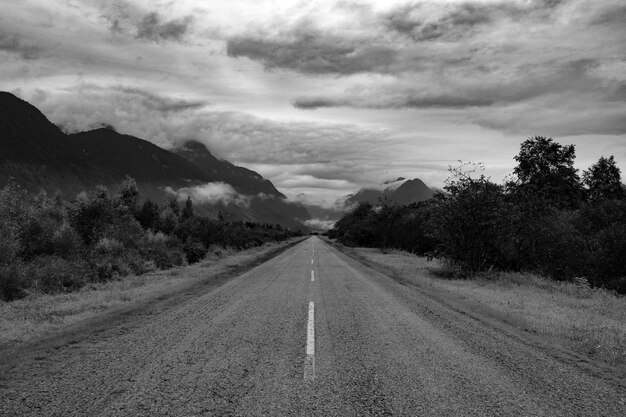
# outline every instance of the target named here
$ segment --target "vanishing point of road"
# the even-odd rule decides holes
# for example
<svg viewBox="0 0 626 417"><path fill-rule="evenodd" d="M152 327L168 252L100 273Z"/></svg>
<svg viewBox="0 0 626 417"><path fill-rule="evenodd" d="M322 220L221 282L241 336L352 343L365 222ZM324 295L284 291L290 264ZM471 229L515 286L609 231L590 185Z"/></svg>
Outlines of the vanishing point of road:
<svg viewBox="0 0 626 417"><path fill-rule="evenodd" d="M414 288L400 283L344 255L317 237L311 237L264 263L217 286L200 290L160 309L127 314L123 319L82 333L68 343L51 348L20 352L0 363L0 416L149 416L308 415L331 416L400 415L417 416L626 416L624 383L603 378L520 339L441 303Z"/></svg>

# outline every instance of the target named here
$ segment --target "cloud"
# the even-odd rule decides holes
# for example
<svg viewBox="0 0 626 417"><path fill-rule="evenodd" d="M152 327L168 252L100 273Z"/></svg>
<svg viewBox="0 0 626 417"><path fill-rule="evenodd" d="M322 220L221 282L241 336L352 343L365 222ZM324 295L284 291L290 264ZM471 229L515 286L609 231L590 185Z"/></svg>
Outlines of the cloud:
<svg viewBox="0 0 626 417"><path fill-rule="evenodd" d="M140 39L145 39L158 42L163 41L174 41L181 42L186 34L190 29L193 19L190 15L183 18L167 21L163 21L162 17L155 11L144 16L137 26L137 32L136 37Z"/></svg>
<svg viewBox="0 0 626 417"><path fill-rule="evenodd" d="M336 222L336 221L332 220L314 219L309 219L304 222L305 225L310 228L316 230L329 230L333 228Z"/></svg>
<svg viewBox="0 0 626 417"><path fill-rule="evenodd" d="M25 60L33 60L38 59L43 51L43 48L25 40L25 39L15 34L8 34L0 32L0 51L4 51L16 54Z"/></svg>
<svg viewBox="0 0 626 417"><path fill-rule="evenodd" d="M396 52L391 46L381 45L356 39L343 38L331 36L310 28L302 28L287 39L263 39L251 37L244 37L229 39L227 43L227 55L233 57L243 57L262 62L267 69L280 68L289 69L309 74L352 74L364 72L384 72L394 61Z"/></svg>
<svg viewBox="0 0 626 417"><path fill-rule="evenodd" d="M584 102L568 101L570 102L561 103L553 97L549 97L499 108L495 108L488 114L475 113L472 118L479 125L491 129L521 135L539 134L556 137L586 135L621 135L626 134L626 106L625 102L600 104L591 108Z"/></svg>
<svg viewBox="0 0 626 417"><path fill-rule="evenodd" d="M383 94L383 99L378 95L374 97L365 98L365 100L361 97L333 99L334 98L298 98L293 102L293 106L299 109L307 110L325 107L339 107L388 108L400 109L407 108L457 108L490 106L495 103L494 99L486 97L463 97L451 94L429 95L411 94L410 92L405 96L400 96L385 99Z"/></svg>
<svg viewBox="0 0 626 417"><path fill-rule="evenodd" d="M623 27L626 23L626 5L610 5L604 9L602 9L591 18L591 23L595 25L619 25Z"/></svg>
<svg viewBox="0 0 626 417"><path fill-rule="evenodd" d="M387 29L405 36L417 42L429 42L433 41L454 42L478 35L481 31L489 29L503 20L518 21L526 21L534 19L548 19L557 7L565 2L561 0L534 0L523 2L509 1L494 1L486 2L470 1L440 3L421 1L401 5L382 15L381 19L382 23Z"/></svg>
<svg viewBox="0 0 626 417"><path fill-rule="evenodd" d="M147 109L154 110L165 113L176 112L180 112L189 110L199 109L209 104L204 100L194 100L180 99L162 96L140 88L120 86L118 87L113 87L120 92L139 98L140 101Z"/></svg>
<svg viewBox="0 0 626 417"><path fill-rule="evenodd" d="M594 98L600 101L610 101L621 95L621 83L598 76L596 70L602 65L598 59L582 58L561 62L551 62L549 66L523 63L507 68L507 73L503 74L501 70L477 71L472 68L449 69L445 85L429 78L423 79L419 77L399 79L377 83L376 81L349 88L342 94L334 96L297 97L291 104L296 108L305 110L329 107L343 107L385 109L456 109L501 106L521 102L548 95L577 93L584 95L595 92ZM414 87L421 84L421 88Z"/></svg>
<svg viewBox="0 0 626 417"><path fill-rule="evenodd" d="M422 41L445 40L449 41L456 40L469 35L478 27L491 23L495 18L496 8L489 4L472 3L468 2L459 4L451 3L434 5L422 2L400 6L383 16L383 24L389 29L410 38L415 41Z"/></svg>
<svg viewBox="0 0 626 417"><path fill-rule="evenodd" d="M189 197L195 204L222 204L227 205L232 204L243 207L249 207L252 197L243 195L237 193L231 185L223 182L213 182L191 187L186 187L175 190L170 187L165 187L166 192L176 197L178 201L184 201Z"/></svg>
<svg viewBox="0 0 626 417"><path fill-rule="evenodd" d="M93 84L83 84L54 94L47 94L45 101L36 98L41 95L40 89L32 98L33 103L39 106L51 120L68 132L75 132L93 129L105 124L113 126L120 132L148 139L162 146L171 146L167 131L175 129L176 121L196 112L209 104L204 100L192 98L171 97L142 88L116 85L104 86ZM169 129L163 129L167 126L173 126Z"/></svg>

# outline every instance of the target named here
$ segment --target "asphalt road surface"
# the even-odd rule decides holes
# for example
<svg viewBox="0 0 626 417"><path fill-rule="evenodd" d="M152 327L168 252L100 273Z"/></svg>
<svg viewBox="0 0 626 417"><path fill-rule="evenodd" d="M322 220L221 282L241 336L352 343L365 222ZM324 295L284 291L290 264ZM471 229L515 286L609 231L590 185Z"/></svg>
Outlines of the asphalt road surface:
<svg viewBox="0 0 626 417"><path fill-rule="evenodd" d="M83 334L63 345L46 349L26 348L0 365L0 416L105 416L286 415L537 416L626 416L624 384L600 377L476 319L453 310L410 287L406 287L339 252L314 236L267 262L210 290L198 292L160 311L136 315Z"/></svg>

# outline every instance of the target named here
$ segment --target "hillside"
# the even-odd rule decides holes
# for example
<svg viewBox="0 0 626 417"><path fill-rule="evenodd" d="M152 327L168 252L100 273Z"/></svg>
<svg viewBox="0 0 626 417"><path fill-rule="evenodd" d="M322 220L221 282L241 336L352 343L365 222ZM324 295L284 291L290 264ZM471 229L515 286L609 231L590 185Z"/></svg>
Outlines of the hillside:
<svg viewBox="0 0 626 417"><path fill-rule="evenodd" d="M211 182L222 181L232 185L235 190L240 193L250 195L257 195L261 193L267 195L285 199L286 197L276 189L272 183L254 171L243 167L237 166L227 161L219 159L212 155L204 144L191 140L178 147L173 149L172 152L186 159L203 172Z"/></svg>
<svg viewBox="0 0 626 417"><path fill-rule="evenodd" d="M35 107L9 93L0 93L0 187L13 177L20 185L33 192L58 193L67 200L73 199L78 192L102 184L114 189L127 174L133 177L137 182L143 196L162 203L174 197L183 198L185 194L194 196L193 191L210 183L229 184L237 195L235 200L243 204L235 204L230 200L208 201L198 200L196 206L199 212L208 215L216 215L220 212L228 214L231 218L264 223L279 223L286 226L300 228L309 215L305 208L289 201L273 185L270 181L253 171L216 158L201 143L192 141L171 152L159 147L146 140L104 128L67 135L51 122Z"/></svg>

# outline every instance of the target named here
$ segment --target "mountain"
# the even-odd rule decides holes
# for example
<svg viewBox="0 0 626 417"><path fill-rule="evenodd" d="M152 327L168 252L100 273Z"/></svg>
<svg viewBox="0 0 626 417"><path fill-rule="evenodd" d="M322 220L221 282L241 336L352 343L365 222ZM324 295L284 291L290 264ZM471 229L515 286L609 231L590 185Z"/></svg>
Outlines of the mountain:
<svg viewBox="0 0 626 417"><path fill-rule="evenodd" d="M428 200L434 195L434 191L430 188L421 180L417 178L408 180L401 177L395 180L387 181L376 187L369 187L363 188L353 195L346 196L343 203L345 207L350 207L361 202L368 202L372 204L377 204L380 199L386 198L401 205L406 205L417 202Z"/></svg>
<svg viewBox="0 0 626 417"><path fill-rule="evenodd" d="M242 218L258 221L265 219L272 219L276 222L290 226L302 225L311 217L304 206L287 200L286 196L279 192L270 181L253 171L246 168L237 166L227 161L218 159L210 153L206 146L196 141L190 140L172 151L189 161L206 175L209 182L223 182L231 185L238 194L244 196L248 204L238 205L237 210L237 215Z"/></svg>
<svg viewBox="0 0 626 417"><path fill-rule="evenodd" d="M242 220L266 223L278 223L294 228L302 228L309 215L305 208L289 201L270 182L254 171L217 159L201 143L191 141L172 152L159 147L148 141L133 136L121 134L110 128L103 128L67 135L51 122L35 107L9 93L0 92L0 187L10 178L14 178L19 184L33 192L44 190L50 193L58 193L64 198L71 200L81 191L102 184L114 189L127 174L136 180L142 196L163 203L184 191L195 196L193 192L218 183L217 189L224 188L230 192L229 199L199 201L195 206L201 214L216 215L219 211Z"/></svg>
<svg viewBox="0 0 626 417"><path fill-rule="evenodd" d="M205 145L199 142L193 140L189 140L177 148L173 149L172 152L186 159L208 176L210 182L221 181L228 183L239 193L251 195L257 195L261 193L283 199L287 198L276 189L272 183L254 171L246 168L237 166L227 161L219 159L212 155Z"/></svg>
<svg viewBox="0 0 626 417"><path fill-rule="evenodd" d="M0 183L4 183L9 178L13 178L24 187L34 192L38 192L44 189L52 193L75 194L91 185L90 178L99 183L108 183L114 179L86 162L67 140L67 136L55 125L48 120L37 108L9 93L0 92Z"/></svg>

